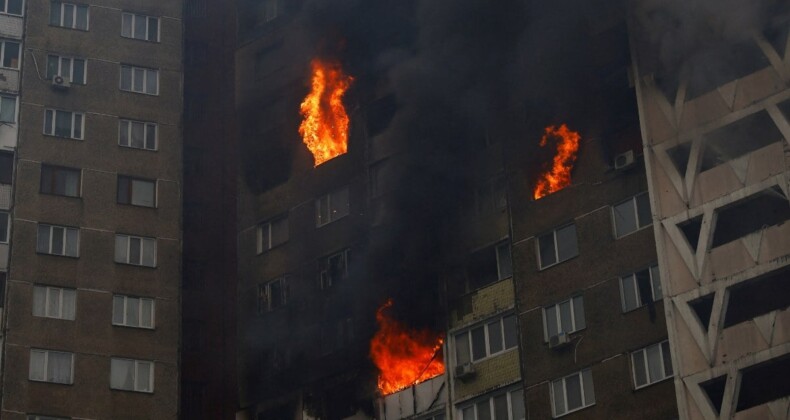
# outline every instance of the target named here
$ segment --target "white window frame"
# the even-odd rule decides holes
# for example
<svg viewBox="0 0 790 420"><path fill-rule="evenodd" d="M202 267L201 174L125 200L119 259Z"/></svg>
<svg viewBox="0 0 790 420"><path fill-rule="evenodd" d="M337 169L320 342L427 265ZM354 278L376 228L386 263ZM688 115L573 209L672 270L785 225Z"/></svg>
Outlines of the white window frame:
<svg viewBox="0 0 790 420"><path fill-rule="evenodd" d="M319 286L321 290L326 290L332 287L335 280L347 279L349 274L349 257L351 249L347 248L319 259ZM329 261L333 258L339 256L345 261L343 265L345 271L340 276L338 279L334 279L328 275L328 271L330 265ZM321 268L325 261L326 268Z"/></svg>
<svg viewBox="0 0 790 420"><path fill-rule="evenodd" d="M79 30L84 31L90 31L90 6L85 4L80 4L64 2L57 0L51 0L51 3L59 3L61 8L60 13L60 23L54 26L63 28ZM86 25L85 29L77 27L77 9L80 7L86 7ZM64 22L65 20L65 9L67 5L73 7L72 26L65 26ZM49 21L51 22L51 16ZM50 11L51 14L51 8Z"/></svg>
<svg viewBox="0 0 790 420"><path fill-rule="evenodd" d="M270 220L266 222L259 224L256 229L256 250L257 254L261 254L285 243L287 243L290 237L290 233L288 223L289 223L288 216L284 215ZM288 235L283 242L273 243L272 230L273 225L279 223L285 223Z"/></svg>
<svg viewBox="0 0 790 420"><path fill-rule="evenodd" d="M145 121L140 121L125 119L119 119L119 131L118 142L119 146L139 150L158 151L158 136L159 132L157 123ZM132 129L135 124L143 124L143 147L136 147L132 145ZM145 146L149 143L148 142L149 127L153 127L154 133L154 140L153 138L154 148L149 148ZM124 130L123 126L126 122L126 135L128 144L124 145L122 142L122 134Z"/></svg>
<svg viewBox="0 0 790 420"><path fill-rule="evenodd" d="M47 108L44 113L45 119L43 134L60 138L66 138L78 140L84 140L85 130L85 117L84 113ZM58 112L71 114L71 127L69 136L61 136L57 135L55 126L56 122L56 116ZM80 135L78 138L75 134L76 130L75 131L76 126L75 121L77 115L80 115ZM52 132L46 132L47 122L48 118ZM51 114L49 119L47 114Z"/></svg>
<svg viewBox="0 0 790 420"><path fill-rule="evenodd" d="M142 297L122 295L115 294L113 298L112 306L113 310L111 321L112 325L134 328L149 329L155 329L156 324L155 319L156 310L155 307L155 299ZM138 315L137 325L131 325L127 316L130 303L130 299L137 299L138 309L137 311ZM150 302L151 312L150 316L151 322L150 326L143 325L143 301L147 301ZM122 318L123 318L122 322L118 323L115 320L115 298L122 298L123 300Z"/></svg>
<svg viewBox="0 0 790 420"><path fill-rule="evenodd" d="M118 174L117 187L119 190L122 179L128 181L128 202L122 202L118 200L117 193L116 197L118 204L128 205L137 207L152 208L157 208L158 202L158 184L157 180L147 179L124 175ZM135 192L134 186L135 182L151 184L153 187L152 205L150 206L134 202Z"/></svg>
<svg viewBox="0 0 790 420"><path fill-rule="evenodd" d="M4 9L0 10L0 14L3 14L13 16L24 16L25 4L24 0L20 0L21 4L21 10L19 14L8 12L8 8L9 0L6 0Z"/></svg>
<svg viewBox="0 0 790 420"><path fill-rule="evenodd" d="M29 373L28 378L30 381L63 384L74 384L74 353L70 352L33 348L30 349ZM44 365L43 369L46 377L46 372L48 371L49 357L50 353L57 353L70 355L71 359L70 364L70 376L68 382L62 382L50 381L45 378L44 379L32 378L32 353L44 353Z"/></svg>
<svg viewBox="0 0 790 420"><path fill-rule="evenodd" d="M110 384L111 389L125 391L148 393L154 393L154 386L155 362L153 361L132 359L119 357L111 357ZM112 361L115 360L129 362L129 361L133 362L133 389L120 388L112 386ZM138 379L139 375L138 372L140 365L144 363L149 364L149 390L142 390L138 389Z"/></svg>
<svg viewBox="0 0 790 420"><path fill-rule="evenodd" d="M38 253L49 255L65 256L77 258L79 257L80 241L80 229L78 228L43 223L39 223L37 229L37 241L36 248ZM49 237L48 252L38 251L38 229L43 226L48 227L49 229ZM63 248L60 253L53 252L53 234L54 228L63 228ZM77 252L76 255L68 255L66 254L68 235L69 230L77 232L77 241L76 248Z"/></svg>
<svg viewBox="0 0 790 420"><path fill-rule="evenodd" d="M350 190L348 186L335 190L318 198L315 202L316 210L316 227L321 227L341 219L349 215L350 213ZM332 196L342 192L345 191L345 195L348 197L348 201L343 209L346 212L338 212L336 215L333 211ZM326 220L322 220L323 215L321 213L321 204L322 200L326 200L326 207L327 211Z"/></svg>
<svg viewBox="0 0 790 420"><path fill-rule="evenodd" d="M621 308L623 313L630 312L645 306L642 302L638 282L636 278L636 274L642 271L647 271L649 276L651 296L653 302L657 302L663 299L662 289L658 265L654 264L646 268L619 278L621 301ZM624 285L625 282L631 282L633 288L635 301L638 305L632 308L628 308L626 304L626 291Z"/></svg>
<svg viewBox="0 0 790 420"><path fill-rule="evenodd" d="M44 315L36 315L35 298L32 306L33 312L33 316L74 321L76 317L77 294L76 289L57 287L35 284L34 287L34 297L35 295L35 289L39 288L43 288L45 293L44 306L42 309ZM74 301L73 307L75 309L73 317L66 317L63 312L65 295L66 290L73 291ZM58 305L58 314L53 314L49 313L50 303L55 293L57 293Z"/></svg>
<svg viewBox="0 0 790 420"><path fill-rule="evenodd" d="M579 255L578 232L578 228L574 222L563 225L543 234L536 236L536 243L537 261L539 270L543 270L555 266L571 259ZM557 232L573 225L576 237L576 253L573 255L566 258L567 259L560 260L559 254L558 237ZM544 266L542 264L541 253L540 238L549 234L550 232L553 236L553 247L555 262Z"/></svg>
<svg viewBox="0 0 790 420"><path fill-rule="evenodd" d="M257 304L259 316L275 310L287 304L289 297L289 289L290 275L284 275L258 285L258 299ZM272 284L280 282L280 290L279 303L276 307L272 305L274 298L272 294Z"/></svg>
<svg viewBox="0 0 790 420"><path fill-rule="evenodd" d="M158 17L148 15L138 14L131 12L123 12L121 18L121 35L123 38L139 40L149 42L160 42L161 32L161 19ZM137 38L135 32L136 27L135 22L139 17L146 20L145 38ZM148 31L151 19L156 20L157 30L157 38L154 40L148 39ZM131 16L131 26L129 29L129 36L124 35L124 17Z"/></svg>
<svg viewBox="0 0 790 420"><path fill-rule="evenodd" d="M121 70L119 74L119 89L122 91L154 96L158 96L160 90L159 69L142 67L125 64L120 65ZM156 92L152 93L146 92L147 80L149 72L155 72L156 76ZM143 72L142 90L140 91L134 89L135 81L135 70L142 70ZM123 69L128 67L130 76L129 85L129 89L123 89Z"/></svg>
<svg viewBox="0 0 790 420"><path fill-rule="evenodd" d="M21 65L22 55L23 52L21 42L13 40L7 39L0 39L0 68L4 68L8 69L19 70ZM6 67L2 65L5 60L6 48L6 43L13 43L18 45L18 49L17 66L15 67Z"/></svg>
<svg viewBox="0 0 790 420"><path fill-rule="evenodd" d="M138 266L156 268L158 260L157 251L158 246L156 238L136 236L134 235L120 234L116 234L116 242L119 237L126 237L126 254L125 261L119 261L116 258L116 263ZM152 242L154 247L153 254L154 260L152 265L147 265L143 264L143 253L145 241ZM131 239L140 239L140 262L139 264L131 262L130 261Z"/></svg>
<svg viewBox="0 0 790 420"><path fill-rule="evenodd" d="M49 70L49 61L52 56L57 60L57 70L54 76L59 76L63 77L63 59L69 59L69 82L73 84L86 85L87 83L88 61L83 58L68 56L64 56L57 54L47 54L47 74ZM74 65L75 61L83 61L83 73L81 82L74 82Z"/></svg>
<svg viewBox="0 0 790 420"><path fill-rule="evenodd" d="M670 369L672 373L669 375L666 374L664 347L665 342L668 348L669 344L668 339L664 341L639 349L631 353L630 357L632 372L632 377L635 388L634 390L644 388L674 377L674 368L671 364L671 356L667 355L666 356L670 357ZM649 362L647 355L647 349L658 347L659 355L660 370L662 377L658 378L651 378L650 375ZM641 353L643 362L642 363L646 380L646 383L640 385L637 382L636 367L637 363L634 356Z"/></svg>
<svg viewBox="0 0 790 420"><path fill-rule="evenodd" d="M552 418L558 418L574 412L582 410L595 404L594 384L590 367L552 381L549 383L551 399ZM579 377L582 405L573 409L568 409L567 388L567 379L575 376ZM555 402L558 397L555 393L554 388L555 383L562 381L562 384L563 395L562 395L565 411L561 413L556 413L556 406ZM585 389L584 382L584 376L585 372L589 372L590 377L590 381L593 386L592 401L587 401L586 394L590 391Z"/></svg>
<svg viewBox="0 0 790 420"><path fill-rule="evenodd" d="M646 224L642 224L639 218L639 213L637 201L637 198L648 194L648 192L642 192L620 202L613 204L610 208L612 224L613 234L616 239L622 238L651 226L653 222L651 218ZM632 231L626 232L618 235L616 212L616 207L627 203L631 201L630 211L633 211L633 216L636 223L636 229ZM649 197L648 199L648 206L649 204Z"/></svg>
<svg viewBox="0 0 790 420"><path fill-rule="evenodd" d="M571 334L586 329L586 313L579 314L584 325L577 325L576 309L574 303L576 299L580 299L582 307L584 307L583 295L575 295L575 296L552 305L542 308L543 318L544 342L549 342L548 317L547 310L554 307L555 318L558 334L562 333ZM562 331L562 320L560 306L565 303L570 303L570 311L572 330L570 331Z"/></svg>
<svg viewBox="0 0 790 420"><path fill-rule="evenodd" d="M500 355L514 349L518 349L518 323L516 318L515 328L516 340L515 346L507 347L504 320L505 318L516 317L516 313L508 313L491 318L464 329L457 332L453 333L454 346L456 350L454 354L456 366L462 364L458 359L457 342L460 336L465 335L468 344L469 354L469 363L477 363L486 359ZM485 355L483 357L474 359L474 344L472 336L472 331L483 326L484 334ZM501 338L501 343L502 349L496 352L491 353L489 326L497 321L500 330Z"/></svg>
<svg viewBox="0 0 790 420"><path fill-rule="evenodd" d="M6 229L6 235L4 239L1 235L0 238L0 243L7 244L10 242L11 230L11 224L10 213L7 211L0 211L0 220L5 219Z"/></svg>
<svg viewBox="0 0 790 420"><path fill-rule="evenodd" d="M512 398L512 394L517 393L523 393L523 387L511 388L497 390L488 394L483 397L462 403L456 407L457 419L462 420L475 420L481 417L478 412L480 402L488 402L489 413L487 418L499 420L495 415L494 399L506 394L508 417L501 420L525 420L525 417L515 418L513 413L514 405ZM464 411L469 408L473 409L474 417L470 419L464 417ZM522 411L526 411L525 406L522 406ZM524 404L524 400L522 395L522 404Z"/></svg>

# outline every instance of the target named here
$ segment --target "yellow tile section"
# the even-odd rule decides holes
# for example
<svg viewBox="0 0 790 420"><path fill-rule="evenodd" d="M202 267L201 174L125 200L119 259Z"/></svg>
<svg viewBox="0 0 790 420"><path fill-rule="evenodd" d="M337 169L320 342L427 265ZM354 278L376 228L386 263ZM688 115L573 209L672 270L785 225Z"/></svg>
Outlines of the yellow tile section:
<svg viewBox="0 0 790 420"><path fill-rule="evenodd" d="M457 310L454 309L451 318L451 329L465 325L479 320L483 320L502 310L513 307L515 300L512 278L508 278L473 292L471 297L472 301L472 312L458 319Z"/></svg>
<svg viewBox="0 0 790 420"><path fill-rule="evenodd" d="M474 363L475 375L473 378L463 381L459 380L455 380L455 400L459 400L481 394L497 388L505 384L508 384L520 378L519 358L517 346L500 355L496 356Z"/></svg>

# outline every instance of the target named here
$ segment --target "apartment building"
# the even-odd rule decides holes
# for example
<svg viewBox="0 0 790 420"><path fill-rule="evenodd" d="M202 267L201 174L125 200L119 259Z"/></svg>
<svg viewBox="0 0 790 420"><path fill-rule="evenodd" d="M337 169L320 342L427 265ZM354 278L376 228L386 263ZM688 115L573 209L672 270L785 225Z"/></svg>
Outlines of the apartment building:
<svg viewBox="0 0 790 420"><path fill-rule="evenodd" d="M74 3L52 0L4 1L2 32L7 60L3 64L3 101L9 108L3 128L3 147L13 153L14 175L3 179L14 188L3 202L10 211L10 235L3 326L2 417L10 419L65 418L177 418L178 403L178 356L180 319L182 39L181 2L131 2L103 1Z"/></svg>

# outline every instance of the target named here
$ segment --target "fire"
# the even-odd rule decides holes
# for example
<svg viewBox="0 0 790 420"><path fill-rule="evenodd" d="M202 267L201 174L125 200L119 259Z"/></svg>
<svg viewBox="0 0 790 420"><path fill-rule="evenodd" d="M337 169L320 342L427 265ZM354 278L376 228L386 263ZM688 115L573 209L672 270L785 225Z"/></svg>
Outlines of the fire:
<svg viewBox="0 0 790 420"><path fill-rule="evenodd" d="M577 153L579 148L581 137L578 133L571 130L564 124L558 127L552 126L545 127L545 132L540 142L540 147L546 147L549 137L557 138L557 152L554 157L551 169L542 174L535 187L533 195L536 200L562 189L569 185L571 181L570 175L577 157Z"/></svg>
<svg viewBox="0 0 790 420"><path fill-rule="evenodd" d="M414 330L394 319L386 311L393 305L393 301L389 299L377 310L376 317L379 329L372 339L370 345L370 356L380 372L378 380L378 388L383 395L387 395L445 373L445 368L441 355L441 350L444 339L442 335L434 333L428 330Z"/></svg>
<svg viewBox="0 0 790 420"><path fill-rule="evenodd" d="M349 118L342 102L342 98L354 79L343 73L341 66L338 62L316 58L311 61L312 75L311 90L301 104L300 108L303 120L299 128L299 132L308 148L314 156L314 165L317 166L331 159L347 152Z"/></svg>

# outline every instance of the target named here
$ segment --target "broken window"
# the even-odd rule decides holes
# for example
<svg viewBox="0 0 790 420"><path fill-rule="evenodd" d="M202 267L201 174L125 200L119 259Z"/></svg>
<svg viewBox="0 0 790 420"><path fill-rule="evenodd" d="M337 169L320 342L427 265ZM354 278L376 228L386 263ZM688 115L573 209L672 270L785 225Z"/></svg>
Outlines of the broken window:
<svg viewBox="0 0 790 420"><path fill-rule="evenodd" d="M578 250L576 228L575 224L572 223L538 237L538 248L540 269L544 269L569 259L578 255Z"/></svg>
<svg viewBox="0 0 790 420"><path fill-rule="evenodd" d="M618 238L622 237L652 224L652 217L649 200L649 194L645 192L632 197L625 201L612 206L612 211L615 229L615 236Z"/></svg>
<svg viewBox="0 0 790 420"><path fill-rule="evenodd" d="M350 210L349 199L349 188L346 186L321 197L316 200L316 226L320 227L337 220L348 215Z"/></svg>
<svg viewBox="0 0 790 420"><path fill-rule="evenodd" d="M257 286L258 288L258 314L264 314L272 311L279 307L283 306L287 303L289 295L289 284L290 276L283 276Z"/></svg>
<svg viewBox="0 0 790 420"><path fill-rule="evenodd" d="M722 85L746 76L770 65L771 64L754 41L748 40L736 43L722 44L718 47L708 48L699 52L691 57L685 64L685 73L688 79L688 84L686 96L686 100L691 100L713 90Z"/></svg>
<svg viewBox="0 0 790 420"><path fill-rule="evenodd" d="M790 218L790 205L780 188L775 186L735 202L716 211L717 215L714 235L712 244L712 248L720 246L770 226L780 225Z"/></svg>
<svg viewBox="0 0 790 420"><path fill-rule="evenodd" d="M773 272L761 277L743 282L728 288L729 297L723 325L726 328L747 321L776 310L780 310L790 307L790 271L784 269L777 272Z"/></svg>
<svg viewBox="0 0 790 420"><path fill-rule="evenodd" d="M396 113L397 107L397 102L394 95L387 95L371 103L367 108L367 136L372 137L380 133L385 130Z"/></svg>
<svg viewBox="0 0 790 420"><path fill-rule="evenodd" d="M261 224L257 228L257 253L260 254L288 241L289 237L289 228L287 215Z"/></svg>
<svg viewBox="0 0 790 420"><path fill-rule="evenodd" d="M475 290L498 281L512 276L512 266L509 241L504 241L492 246L488 247L478 251L470 255L469 261L466 265L466 274L468 285L468 291Z"/></svg>
<svg viewBox="0 0 790 420"><path fill-rule="evenodd" d="M331 287L339 281L348 278L348 268L350 261L350 249L345 249L345 250L321 259L319 262L319 281L321 289L327 289Z"/></svg>
<svg viewBox="0 0 790 420"><path fill-rule="evenodd" d="M662 293L659 270L657 264L640 271L620 278L622 305L623 312L627 312L662 299Z"/></svg>

